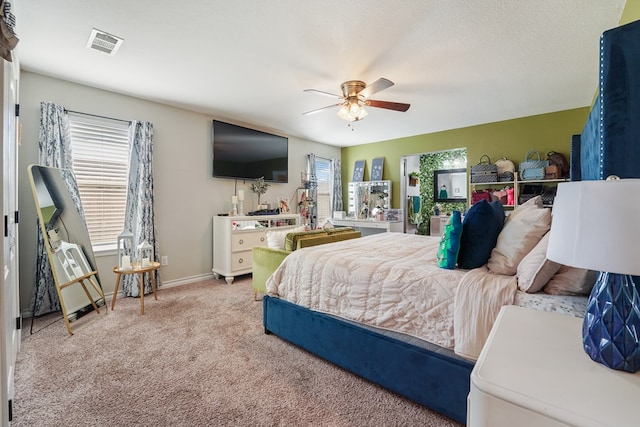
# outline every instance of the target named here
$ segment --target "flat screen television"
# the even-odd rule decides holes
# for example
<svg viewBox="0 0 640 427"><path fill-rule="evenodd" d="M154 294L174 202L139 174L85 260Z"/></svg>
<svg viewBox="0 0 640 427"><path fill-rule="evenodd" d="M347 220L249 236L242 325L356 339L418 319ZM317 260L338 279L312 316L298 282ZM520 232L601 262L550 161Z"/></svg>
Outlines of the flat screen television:
<svg viewBox="0 0 640 427"><path fill-rule="evenodd" d="M284 183L288 183L288 138L215 120L213 120L213 177L224 178L253 180L264 176L264 181Z"/></svg>

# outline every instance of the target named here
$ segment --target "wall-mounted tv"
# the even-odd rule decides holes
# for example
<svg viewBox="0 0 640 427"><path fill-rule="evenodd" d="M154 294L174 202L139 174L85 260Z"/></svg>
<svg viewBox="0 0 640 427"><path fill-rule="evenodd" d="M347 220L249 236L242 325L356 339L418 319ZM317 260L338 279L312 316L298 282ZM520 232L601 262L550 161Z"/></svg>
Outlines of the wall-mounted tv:
<svg viewBox="0 0 640 427"><path fill-rule="evenodd" d="M213 120L213 177L224 178L253 180L264 176L264 181L288 183L288 138L215 120Z"/></svg>

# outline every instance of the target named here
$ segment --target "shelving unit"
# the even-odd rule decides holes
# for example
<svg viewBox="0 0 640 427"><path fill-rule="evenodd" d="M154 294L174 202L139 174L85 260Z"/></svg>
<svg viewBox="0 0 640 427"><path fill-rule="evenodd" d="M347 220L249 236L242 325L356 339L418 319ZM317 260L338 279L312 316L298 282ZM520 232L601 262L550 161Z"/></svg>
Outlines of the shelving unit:
<svg viewBox="0 0 640 427"><path fill-rule="evenodd" d="M317 228L317 182L306 180L296 191L296 203L298 207L298 212L302 219L302 224L312 229Z"/></svg>
<svg viewBox="0 0 640 427"><path fill-rule="evenodd" d="M518 206L522 188L523 185L534 185L555 186L559 183L568 181L568 179L531 180L518 180L518 173L514 173L514 181L495 182L483 183L471 183L470 181L471 173L468 174L469 180L468 190L469 188L467 203L470 208L472 205L472 192L476 190L491 189L496 190L503 189L507 187L514 187L514 204L507 204L503 205L505 209L512 209ZM550 203L549 205L544 205L547 207L553 207Z"/></svg>

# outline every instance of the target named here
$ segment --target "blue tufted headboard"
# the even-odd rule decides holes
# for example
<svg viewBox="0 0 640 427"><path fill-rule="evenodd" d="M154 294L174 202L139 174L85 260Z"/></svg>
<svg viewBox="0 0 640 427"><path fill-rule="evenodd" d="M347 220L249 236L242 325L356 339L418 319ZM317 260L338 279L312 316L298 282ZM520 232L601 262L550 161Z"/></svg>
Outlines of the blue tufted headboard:
<svg viewBox="0 0 640 427"><path fill-rule="evenodd" d="M600 76L599 93L581 135L573 137L571 153L571 180L593 180L604 179L610 175L617 175L622 178L640 178L640 21L636 21L604 32L600 41Z"/></svg>

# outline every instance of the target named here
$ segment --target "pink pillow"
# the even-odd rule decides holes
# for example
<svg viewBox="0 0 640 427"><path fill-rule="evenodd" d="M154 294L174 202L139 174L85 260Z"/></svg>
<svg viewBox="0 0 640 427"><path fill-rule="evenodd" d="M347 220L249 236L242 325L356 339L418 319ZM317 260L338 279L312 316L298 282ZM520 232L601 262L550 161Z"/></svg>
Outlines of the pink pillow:
<svg viewBox="0 0 640 427"><path fill-rule="evenodd" d="M549 208L540 208L541 198L537 196L516 208L508 217L501 232L498 236L496 247L492 250L491 256L486 265L494 274L515 275L519 264L522 260L538 243L545 234L549 231L551 223L551 213Z"/></svg>
<svg viewBox="0 0 640 427"><path fill-rule="evenodd" d="M547 249L550 233L546 233L540 241L522 260L518 265L517 272L518 288L522 291L529 293L535 293L540 291L554 275L560 269L561 265L553 261L546 259Z"/></svg>
<svg viewBox="0 0 640 427"><path fill-rule="evenodd" d="M589 295L594 285L597 278L597 272L588 270L570 267L562 265L556 274L552 277L544 288L545 293L556 295Z"/></svg>

